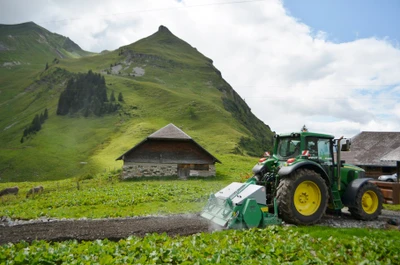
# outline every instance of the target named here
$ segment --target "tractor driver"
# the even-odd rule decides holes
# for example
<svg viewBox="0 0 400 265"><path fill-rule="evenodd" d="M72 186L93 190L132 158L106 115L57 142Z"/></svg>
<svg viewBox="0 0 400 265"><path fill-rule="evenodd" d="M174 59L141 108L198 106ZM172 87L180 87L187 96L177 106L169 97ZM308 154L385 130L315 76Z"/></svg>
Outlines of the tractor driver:
<svg viewBox="0 0 400 265"><path fill-rule="evenodd" d="M307 141L306 147L310 154L310 158L318 158L318 148L317 139L312 138L308 138Z"/></svg>

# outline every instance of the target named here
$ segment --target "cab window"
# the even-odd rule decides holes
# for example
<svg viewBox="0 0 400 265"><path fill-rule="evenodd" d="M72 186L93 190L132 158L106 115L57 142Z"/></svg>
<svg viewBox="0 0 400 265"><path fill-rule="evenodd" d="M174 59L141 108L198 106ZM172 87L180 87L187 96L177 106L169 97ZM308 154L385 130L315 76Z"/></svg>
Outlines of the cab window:
<svg viewBox="0 0 400 265"><path fill-rule="evenodd" d="M278 145L277 153L277 157L278 156L282 158L295 157L299 155L301 150L300 149L300 139L298 138L287 137L285 138L280 138Z"/></svg>
<svg viewBox="0 0 400 265"><path fill-rule="evenodd" d="M310 159L314 159L318 161L328 165L332 165L332 153L330 149L331 145L331 143L330 139L317 138L313 137L308 137L306 141L306 149L309 151L310 155Z"/></svg>

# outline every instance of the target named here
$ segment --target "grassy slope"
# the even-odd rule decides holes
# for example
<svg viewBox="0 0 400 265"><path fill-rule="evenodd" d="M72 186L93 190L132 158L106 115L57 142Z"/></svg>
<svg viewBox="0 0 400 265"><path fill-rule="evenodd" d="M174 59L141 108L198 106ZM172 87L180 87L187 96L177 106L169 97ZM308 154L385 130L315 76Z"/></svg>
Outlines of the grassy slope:
<svg viewBox="0 0 400 265"><path fill-rule="evenodd" d="M41 27L31 22L14 25L4 25L0 24L0 46L4 48L0 50L0 92L1 90L0 104L14 97L18 94L22 92L36 79L38 74L44 69L47 63L51 64L55 58L77 58L94 54L83 50L67 38L58 34L52 33ZM9 65L14 62L17 64Z"/></svg>
<svg viewBox="0 0 400 265"><path fill-rule="evenodd" d="M29 180L42 181L96 173L121 168L122 162L114 159L150 134L169 123L173 123L181 128L200 144L225 163L222 157L238 149L238 142L241 137L251 137L252 133L223 106L221 97L232 98L235 93L221 77L212 65L210 60L199 53L188 44L172 35L168 30L161 29L154 35L113 52L77 59L63 59L57 64L51 64L48 70L39 69L34 83L12 98L0 105L0 136L0 173L1 181L16 181ZM55 116L59 94L65 86L66 80L78 72L85 72L89 69L102 73L110 69L110 64L123 63L123 69L119 75L106 75L109 96L114 89L115 94L122 93L125 101L122 110L116 115L86 118L65 116ZM23 130L32 120L35 115L43 112L46 107L49 111L49 117L38 134L21 144L19 143ZM135 66L145 69L145 75L135 77L129 76ZM17 86L28 87L29 80L21 84L10 82L10 87L18 90ZM129 60L132 53L146 56ZM266 133L271 133L266 126Z"/></svg>

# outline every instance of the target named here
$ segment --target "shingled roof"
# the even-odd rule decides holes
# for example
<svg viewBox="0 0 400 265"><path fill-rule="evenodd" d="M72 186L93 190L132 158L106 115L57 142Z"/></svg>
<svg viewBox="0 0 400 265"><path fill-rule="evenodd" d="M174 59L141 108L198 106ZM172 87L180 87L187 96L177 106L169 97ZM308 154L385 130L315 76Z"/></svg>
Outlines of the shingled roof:
<svg viewBox="0 0 400 265"><path fill-rule="evenodd" d="M380 159L383 161L389 161L393 162L400 161L400 147L392 151L387 154Z"/></svg>
<svg viewBox="0 0 400 265"><path fill-rule="evenodd" d="M361 133L352 138L350 151L346 152L342 152L342 158L348 163L361 166L387 166L391 167L396 166L395 160L400 160L400 132L361 132Z"/></svg>
<svg viewBox="0 0 400 265"><path fill-rule="evenodd" d="M169 124L150 135L146 138L159 139L177 139L175 140L182 139L188 139L186 140L192 139L190 136L185 133L180 129L173 124L171 123Z"/></svg>

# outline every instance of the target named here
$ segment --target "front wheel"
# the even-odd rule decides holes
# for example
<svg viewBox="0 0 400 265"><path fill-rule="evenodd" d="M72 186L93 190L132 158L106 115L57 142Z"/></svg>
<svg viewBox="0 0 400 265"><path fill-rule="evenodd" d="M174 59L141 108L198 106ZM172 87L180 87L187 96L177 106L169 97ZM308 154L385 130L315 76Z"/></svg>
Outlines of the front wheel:
<svg viewBox="0 0 400 265"><path fill-rule="evenodd" d="M328 199L328 190L325 182L319 174L314 171L306 169L299 169L287 177L281 180L277 192L277 199L279 211L279 215L285 222L300 225L310 225L318 222L322 217L327 207Z"/></svg>
<svg viewBox="0 0 400 265"><path fill-rule="evenodd" d="M362 186L357 192L355 200L353 204L354 206L348 208L353 217L357 219L366 221L373 220L377 219L381 213L382 209L383 196L379 188L375 185L368 182Z"/></svg>

